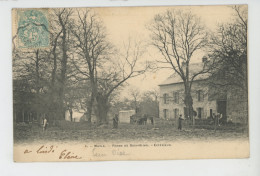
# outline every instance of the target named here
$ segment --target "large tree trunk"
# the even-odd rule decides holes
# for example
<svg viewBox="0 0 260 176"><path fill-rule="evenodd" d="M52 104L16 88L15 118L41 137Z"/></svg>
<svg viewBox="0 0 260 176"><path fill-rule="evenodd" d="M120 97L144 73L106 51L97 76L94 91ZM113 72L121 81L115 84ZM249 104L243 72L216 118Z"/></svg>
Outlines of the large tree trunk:
<svg viewBox="0 0 260 176"><path fill-rule="evenodd" d="M91 85L91 95L90 99L87 104L87 118L89 123L91 123L92 111L95 98L96 100L97 89L96 78L97 80L96 76L97 76L96 66L94 63L92 66L91 62L88 62L89 73L90 77Z"/></svg>
<svg viewBox="0 0 260 176"><path fill-rule="evenodd" d="M56 84L57 82L57 55L56 51L58 44L58 40L62 32L62 31L59 32L55 38L54 41L52 52L53 56L53 67L51 77L51 89L50 98L51 100L49 108L50 116L50 123L52 120L53 125L56 125L56 117L58 113L57 112L58 108L57 110L57 95L58 97Z"/></svg>
<svg viewBox="0 0 260 176"><path fill-rule="evenodd" d="M35 65L36 82L36 102L41 102L40 99L40 81L39 66L40 59L39 56L39 49L37 49L35 53L36 60ZM40 105L40 107L38 105L36 111L37 115L37 119L41 125L41 120L39 114L42 110L41 107L40 109L41 105L41 103L37 104Z"/></svg>
<svg viewBox="0 0 260 176"><path fill-rule="evenodd" d="M51 101L49 107L50 117L49 121L51 122L52 120L53 124L54 126L55 124L55 120L57 119L55 119L57 112L56 114L57 109L54 107L57 107L57 93L55 85L56 81L56 77L57 63L56 54L54 54L53 64L53 68L51 78L51 84L50 101Z"/></svg>
<svg viewBox="0 0 260 176"><path fill-rule="evenodd" d="M97 116L98 120L98 124L108 124L108 119L107 115L109 110L108 99L107 97L101 95L97 95L96 99L97 101L97 109L98 111Z"/></svg>
<svg viewBox="0 0 260 176"><path fill-rule="evenodd" d="M65 115L64 98L64 88L66 83L67 69L67 57L68 59L67 53L67 49L66 42L67 42L66 38L67 34L67 30L65 25L61 18L59 18L60 23L62 27L62 52L61 69L61 76L59 88L59 119L65 120Z"/></svg>
<svg viewBox="0 0 260 176"><path fill-rule="evenodd" d="M94 95L92 91L91 96L91 97L89 101L88 100L87 111L87 118L89 123L91 123L92 111L94 100Z"/></svg>
<svg viewBox="0 0 260 176"><path fill-rule="evenodd" d="M191 90L189 85L185 85L185 98L184 102L187 110L187 115L189 119L190 120L191 120L193 127L195 124L195 120L193 114L193 100L191 94Z"/></svg>
<svg viewBox="0 0 260 176"><path fill-rule="evenodd" d="M193 126L195 125L195 120L193 114L193 100L191 94L191 86L192 82L190 82L189 73L190 69L189 71L189 62L186 62L186 81L184 81L185 94L185 98L184 101L187 111L187 115L191 121Z"/></svg>

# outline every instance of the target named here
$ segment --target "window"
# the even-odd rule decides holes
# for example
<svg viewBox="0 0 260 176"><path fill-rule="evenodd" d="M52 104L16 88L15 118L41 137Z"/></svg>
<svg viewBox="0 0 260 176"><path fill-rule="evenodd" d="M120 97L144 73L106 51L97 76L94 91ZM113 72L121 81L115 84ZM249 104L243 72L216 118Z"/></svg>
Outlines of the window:
<svg viewBox="0 0 260 176"><path fill-rule="evenodd" d="M179 104L179 92L174 92L173 95L174 99L174 103Z"/></svg>
<svg viewBox="0 0 260 176"><path fill-rule="evenodd" d="M168 94L164 93L166 94L163 94L163 98L164 104L168 104Z"/></svg>
<svg viewBox="0 0 260 176"><path fill-rule="evenodd" d="M174 110L174 118L178 118L179 116L179 110L180 109L176 108Z"/></svg>
<svg viewBox="0 0 260 176"><path fill-rule="evenodd" d="M203 101L204 99L204 95L202 90L198 90L197 93L197 98L199 102Z"/></svg>
<svg viewBox="0 0 260 176"><path fill-rule="evenodd" d="M163 110L164 116L165 120L167 117L168 110L166 109Z"/></svg>

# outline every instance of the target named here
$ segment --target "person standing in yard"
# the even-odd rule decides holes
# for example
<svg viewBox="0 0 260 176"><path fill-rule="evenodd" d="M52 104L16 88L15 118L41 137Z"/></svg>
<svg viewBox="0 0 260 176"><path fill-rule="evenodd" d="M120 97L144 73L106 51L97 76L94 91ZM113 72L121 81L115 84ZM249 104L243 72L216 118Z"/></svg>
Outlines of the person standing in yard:
<svg viewBox="0 0 260 176"><path fill-rule="evenodd" d="M43 130L44 132L47 128L47 124L48 124L46 117L44 117L43 122Z"/></svg>
<svg viewBox="0 0 260 176"><path fill-rule="evenodd" d="M219 126L219 121L220 113L216 113L215 120L215 125L218 126Z"/></svg>
<svg viewBox="0 0 260 176"><path fill-rule="evenodd" d="M180 114L178 121L178 130L182 130L182 122L184 119L182 116L182 114Z"/></svg>
<svg viewBox="0 0 260 176"><path fill-rule="evenodd" d="M214 114L213 113L214 121L214 129L216 132L218 125L219 127L219 118L220 114L218 113Z"/></svg>
<svg viewBox="0 0 260 176"><path fill-rule="evenodd" d="M154 120L152 116L151 118L150 116L151 124L154 125Z"/></svg>
<svg viewBox="0 0 260 176"><path fill-rule="evenodd" d="M113 119L113 128L117 129L118 127L118 123L119 119L118 118L118 114L115 114L115 117Z"/></svg>
<svg viewBox="0 0 260 176"><path fill-rule="evenodd" d="M223 121L223 116L220 112L219 121L219 125L218 123L219 127L222 123Z"/></svg>

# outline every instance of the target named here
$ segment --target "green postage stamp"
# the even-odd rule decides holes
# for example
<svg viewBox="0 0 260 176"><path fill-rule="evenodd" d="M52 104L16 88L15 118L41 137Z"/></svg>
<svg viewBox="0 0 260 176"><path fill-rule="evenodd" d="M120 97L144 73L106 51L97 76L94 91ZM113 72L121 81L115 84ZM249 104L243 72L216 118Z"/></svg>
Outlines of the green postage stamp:
<svg viewBox="0 0 260 176"><path fill-rule="evenodd" d="M49 9L20 9L22 10L17 10L17 12L18 22L17 20L18 29L17 33L18 37L17 43L19 48L31 48L48 47L50 42L49 33L48 11L48 10Z"/></svg>

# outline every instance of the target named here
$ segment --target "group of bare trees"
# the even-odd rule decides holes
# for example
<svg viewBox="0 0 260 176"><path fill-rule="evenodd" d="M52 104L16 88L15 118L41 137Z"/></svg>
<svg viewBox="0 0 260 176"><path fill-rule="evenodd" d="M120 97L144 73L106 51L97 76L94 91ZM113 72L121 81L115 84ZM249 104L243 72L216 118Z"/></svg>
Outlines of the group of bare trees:
<svg viewBox="0 0 260 176"><path fill-rule="evenodd" d="M139 114L146 114L149 116L155 117L159 117L159 91L155 89L154 90L144 91L139 91L141 90L135 87L133 87L129 89L129 95L123 99L119 99L113 103L111 110L112 113L118 113L119 111L130 110L134 110Z"/></svg>
<svg viewBox="0 0 260 176"><path fill-rule="evenodd" d="M14 99L20 109L26 108L35 111L37 115L43 112L48 112L49 119L55 121L55 120L64 119L66 110L68 109L72 118L72 109L77 108L86 111L89 123L94 110L99 123L108 123L107 115L111 106L111 102L123 85L130 79L136 77L145 73L150 65L142 59L143 50L140 42L135 42L131 39L123 45L123 49L118 49L108 40L106 30L101 20L91 9L63 8L50 10L50 28L49 30L51 47L34 49L22 50L13 45ZM190 12L169 10L164 13L156 15L149 27L151 34L152 45L157 49L162 57L156 61L157 68L162 69L171 69L182 79L185 93L183 99L187 110L187 114L194 123L193 112L193 100L191 94L192 84L196 77L202 74L209 73L219 80L218 84L236 86L241 88L247 90L247 10L236 6L233 9L235 15L233 21L227 24L220 25L217 34L209 35L206 27L202 25L200 18ZM196 52L207 49L211 62L204 62L204 66L200 70L195 73L191 71L190 65ZM133 92L135 100L135 108L137 108L137 92ZM27 103L22 103L21 99L27 98ZM13 40L17 40L17 35L14 35ZM156 94L156 102L158 97Z"/></svg>
<svg viewBox="0 0 260 176"><path fill-rule="evenodd" d="M96 109L96 114L99 123L108 123L107 115L113 95L128 79L141 75L146 71L147 67L145 63L140 67L140 59L142 55L142 49L140 44L130 41L125 46L124 50L119 51L113 44L108 41L106 32L102 22L92 10L88 9L70 9L65 8L61 9L51 9L50 31L51 47L49 48L30 49L25 52L14 46L13 51L13 62L14 82L21 82L28 87L27 92L33 95L37 95L37 99L29 100L30 104L34 104L31 102L40 102L37 108L33 108L37 115L44 112L47 113L51 121L60 120L65 118L65 111L68 109L72 118L72 109L78 108L87 111L88 121L91 122L92 109ZM22 90L22 85L18 84L14 84L14 90ZM13 99L21 99L19 92Z"/></svg>

